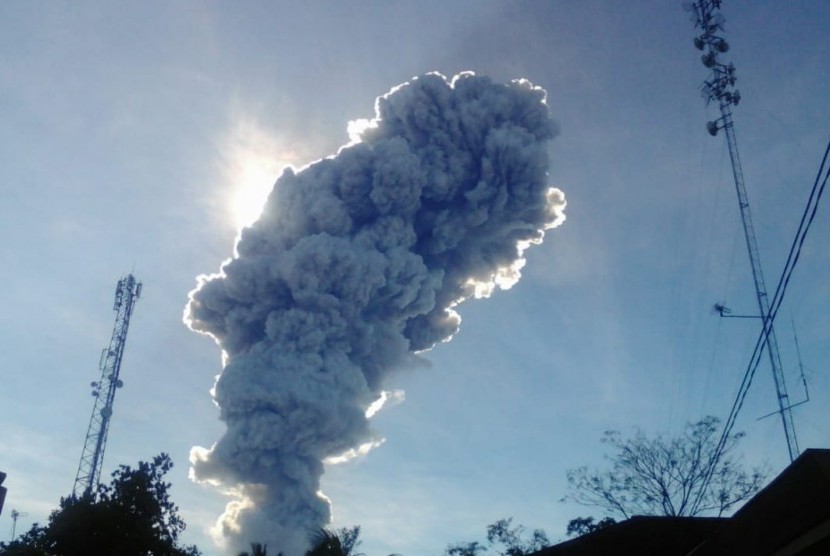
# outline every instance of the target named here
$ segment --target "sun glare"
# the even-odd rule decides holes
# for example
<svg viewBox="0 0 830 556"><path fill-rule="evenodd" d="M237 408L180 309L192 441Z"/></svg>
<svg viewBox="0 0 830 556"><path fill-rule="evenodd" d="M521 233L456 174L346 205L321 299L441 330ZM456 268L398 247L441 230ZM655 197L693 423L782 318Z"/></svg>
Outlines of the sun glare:
<svg viewBox="0 0 830 556"><path fill-rule="evenodd" d="M239 228L249 225L259 218L268 195L280 171L280 165L265 158L249 157L241 162L233 186L233 197L231 201L230 209L234 223Z"/></svg>
<svg viewBox="0 0 830 556"><path fill-rule="evenodd" d="M292 164L293 153L287 150L275 136L270 135L251 121L242 120L236 124L230 135L228 142L226 164L226 178L230 186L229 197L227 201L228 215L236 228L240 229L251 224L260 216L265 202L276 180L282 172L283 168Z"/></svg>

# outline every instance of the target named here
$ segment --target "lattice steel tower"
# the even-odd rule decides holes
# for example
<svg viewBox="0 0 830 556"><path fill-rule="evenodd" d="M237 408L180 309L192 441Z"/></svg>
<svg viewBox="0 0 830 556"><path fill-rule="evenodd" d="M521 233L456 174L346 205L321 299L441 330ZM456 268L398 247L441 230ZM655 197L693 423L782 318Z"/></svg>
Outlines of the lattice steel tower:
<svg viewBox="0 0 830 556"><path fill-rule="evenodd" d="M687 7L694 13L696 20L695 25L700 33L694 40L695 47L704 52L701 59L704 65L711 70L710 76L701 89L707 103L717 101L721 115L719 119L707 123L707 131L714 137L721 129L725 132L750 262L760 314L764 327L768 332L766 347L771 365L781 419L791 461L797 457L799 451L792 414L770 311L770 303L761 266L755 234L736 141L731 108L738 105L741 98L739 91L733 87L736 81L734 64L723 64L718 57L729 50L727 42L722 38L724 17L718 12L722 0L698 0Z"/></svg>
<svg viewBox="0 0 830 556"><path fill-rule="evenodd" d="M109 346L103 350L100 361L101 379L97 382L92 382L92 395L95 400L72 493L77 496L90 492L96 488L99 482L110 420L112 416L115 391L124 385L119 376L130 319L135 304L141 293L142 285L131 274L119 280L115 294L114 309L116 313L115 323Z"/></svg>

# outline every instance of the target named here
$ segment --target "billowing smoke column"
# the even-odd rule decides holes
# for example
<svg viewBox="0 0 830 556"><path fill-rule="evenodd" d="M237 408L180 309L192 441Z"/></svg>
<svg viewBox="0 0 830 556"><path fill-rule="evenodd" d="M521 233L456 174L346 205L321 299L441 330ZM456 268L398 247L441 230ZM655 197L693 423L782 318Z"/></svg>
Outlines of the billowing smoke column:
<svg viewBox="0 0 830 556"><path fill-rule="evenodd" d="M219 521L235 547L257 540L293 556L307 548L309 531L329 523L329 503L319 490L325 460L374 443L366 409L383 396L384 377L414 354L452 337L461 322L453 307L467 298L487 296L496 285L506 289L519 278L523 250L563 220L564 196L547 185L548 142L555 134L542 90L523 80L503 85L466 72L450 81L431 73L401 85L376 101L376 119L365 123L357 138L334 155L295 172L287 168L277 181L259 220L241 232L234 257L223 264L220 274L200 277L185 313L190 328L213 336L225 352L225 365L213 392L228 431L210 450L195 447L191 454L194 478L216 484L237 496Z"/></svg>

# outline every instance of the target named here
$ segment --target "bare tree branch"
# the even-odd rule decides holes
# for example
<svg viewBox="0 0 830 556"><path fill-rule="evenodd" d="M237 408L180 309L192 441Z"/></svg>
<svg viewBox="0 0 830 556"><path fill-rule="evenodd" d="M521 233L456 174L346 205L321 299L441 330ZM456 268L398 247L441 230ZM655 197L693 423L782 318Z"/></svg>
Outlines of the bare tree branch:
<svg viewBox="0 0 830 556"><path fill-rule="evenodd" d="M735 433L728 438L720 457L716 460L719 420L710 415L697 422L687 424L682 435L670 438L659 435L650 439L638 430L633 437L624 440L618 431L607 431L600 440L611 447L614 453L606 457L611 463L610 469L599 471L583 467L566 471L570 490L563 500L603 509L606 514L624 519L637 515L691 516L713 514L720 516L754 495L766 483L767 469L755 468L750 471L744 470L739 457L733 453L744 433ZM717 461L711 480L706 481L707 470Z"/></svg>

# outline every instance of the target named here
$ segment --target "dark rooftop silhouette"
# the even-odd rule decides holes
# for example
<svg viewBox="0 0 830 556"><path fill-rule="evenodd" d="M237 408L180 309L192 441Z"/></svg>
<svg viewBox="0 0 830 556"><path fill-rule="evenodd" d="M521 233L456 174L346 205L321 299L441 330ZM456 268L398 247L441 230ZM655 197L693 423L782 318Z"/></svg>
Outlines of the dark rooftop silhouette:
<svg viewBox="0 0 830 556"><path fill-rule="evenodd" d="M611 554L627 554L671 556L770 555L789 555L816 556L830 554L830 449L807 449L796 460L730 518L664 517L638 516L534 553L530 556L587 556Z"/></svg>

